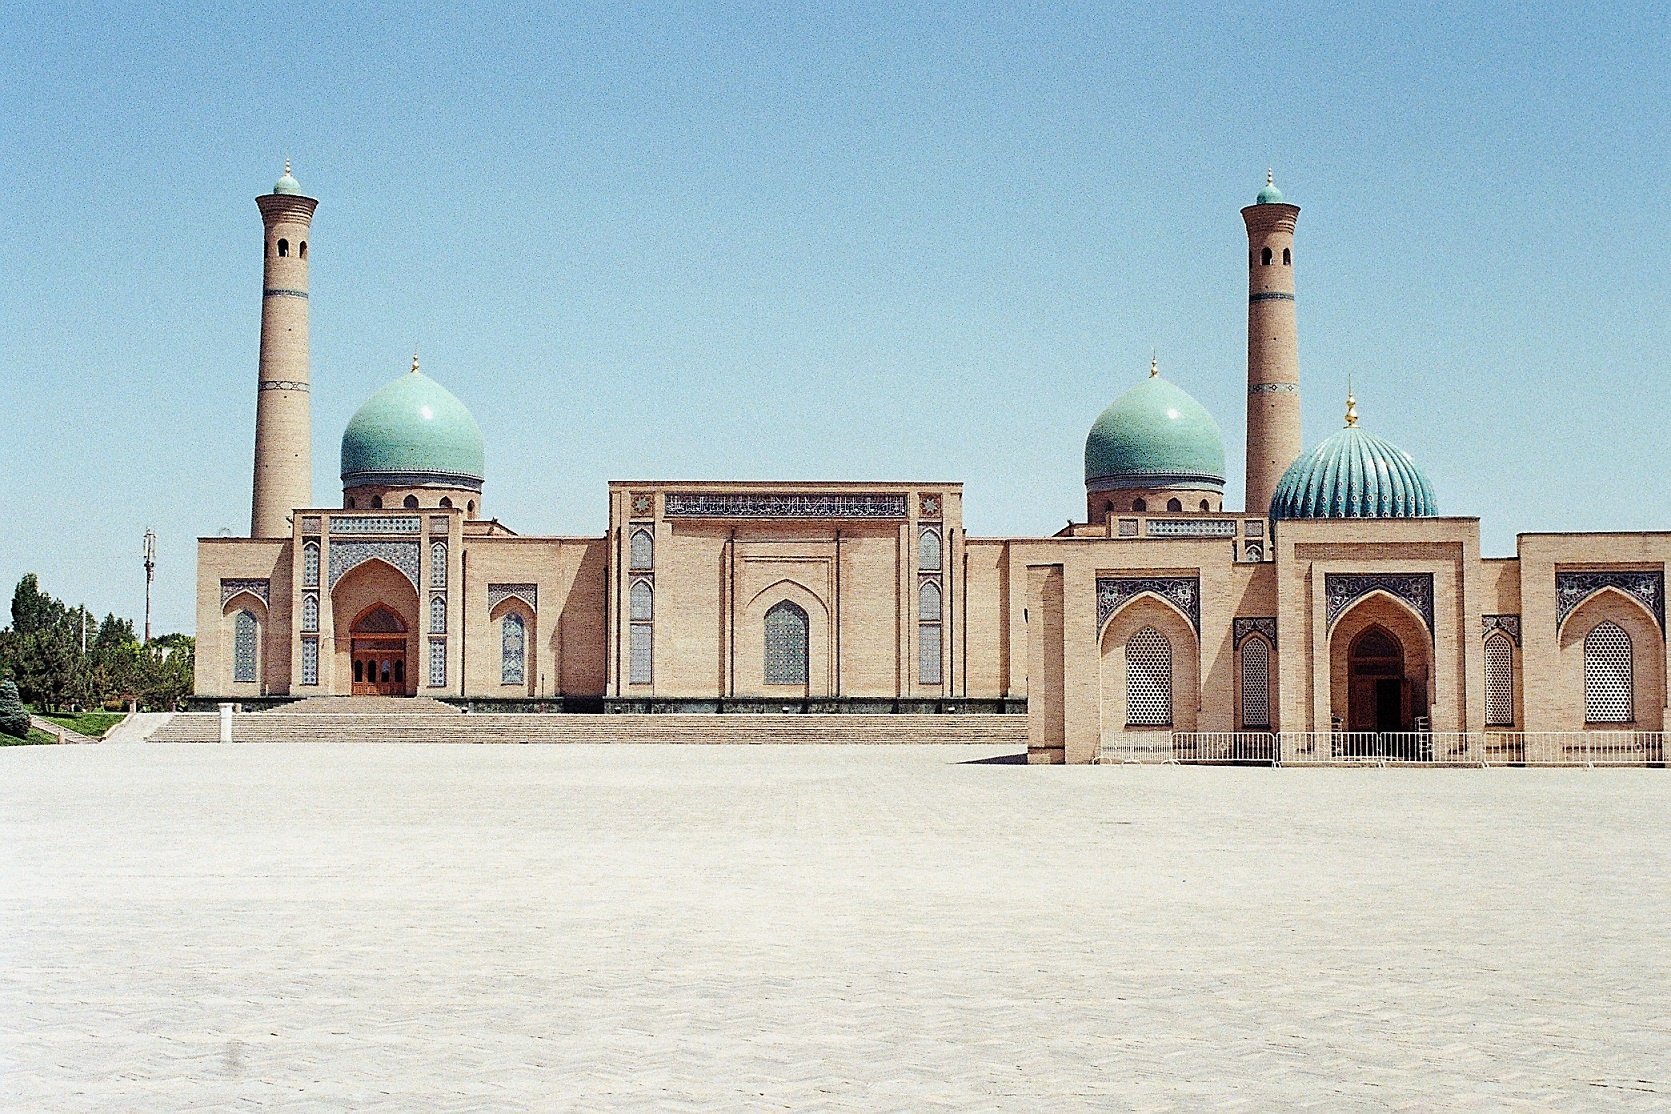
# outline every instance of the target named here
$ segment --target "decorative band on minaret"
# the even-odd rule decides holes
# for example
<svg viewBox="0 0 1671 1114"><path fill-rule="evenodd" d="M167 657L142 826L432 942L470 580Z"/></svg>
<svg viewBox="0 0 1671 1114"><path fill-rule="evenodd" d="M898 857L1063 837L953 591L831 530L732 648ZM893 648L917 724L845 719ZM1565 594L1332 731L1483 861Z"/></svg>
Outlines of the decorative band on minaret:
<svg viewBox="0 0 1671 1114"><path fill-rule="evenodd" d="M1247 229L1249 249L1248 388L1246 419L1246 510L1250 513L1267 514L1274 491L1284 472L1303 450L1302 440L1293 249L1294 232L1299 208L1285 202L1269 171L1266 185L1258 194L1255 204L1240 210Z"/></svg>
<svg viewBox="0 0 1671 1114"><path fill-rule="evenodd" d="M290 537L290 514L297 508L311 506L311 434L309 380L308 234L317 201L303 195L286 159L285 172L270 194L256 197L264 226L264 265L254 457L251 536L258 538Z"/></svg>

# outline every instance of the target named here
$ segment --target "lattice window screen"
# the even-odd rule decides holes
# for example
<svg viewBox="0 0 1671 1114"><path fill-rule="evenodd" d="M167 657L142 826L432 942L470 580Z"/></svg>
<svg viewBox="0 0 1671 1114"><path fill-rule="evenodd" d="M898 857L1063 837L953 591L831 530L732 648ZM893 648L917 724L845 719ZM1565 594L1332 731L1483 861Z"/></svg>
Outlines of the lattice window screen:
<svg viewBox="0 0 1671 1114"><path fill-rule="evenodd" d="M768 610L764 618L765 652L765 684L806 684L808 677L808 652L809 626L806 611L790 601L782 601Z"/></svg>
<svg viewBox="0 0 1671 1114"><path fill-rule="evenodd" d="M942 680L942 626L938 623L924 623L919 625L919 678L922 683L930 685L940 684Z"/></svg>
<svg viewBox="0 0 1671 1114"><path fill-rule="evenodd" d="M519 613L513 612L505 615L501 624L501 684L525 684L525 650L526 640L525 621Z"/></svg>
<svg viewBox="0 0 1671 1114"><path fill-rule="evenodd" d="M445 542L436 542L431 545L431 555L430 582L432 587L441 588L446 586L448 573L447 546Z"/></svg>
<svg viewBox="0 0 1671 1114"><path fill-rule="evenodd" d="M432 640L429 644L429 678L428 682L430 687L440 687L445 686L447 669L446 652L446 642L442 640Z"/></svg>
<svg viewBox="0 0 1671 1114"><path fill-rule="evenodd" d="M302 640L302 667L301 684L307 686L316 686L319 682L319 643L317 638L307 638Z"/></svg>
<svg viewBox="0 0 1671 1114"><path fill-rule="evenodd" d="M430 605L429 628L431 633L445 633L447 628L447 606L445 596L437 595L431 597Z"/></svg>
<svg viewBox="0 0 1671 1114"><path fill-rule="evenodd" d="M648 530L637 530L631 534L629 546L629 569L634 570L649 570L653 568L653 537Z"/></svg>
<svg viewBox="0 0 1671 1114"><path fill-rule="evenodd" d="M1603 621L1586 635L1584 643L1585 714L1587 723L1628 723L1633 721L1633 669L1631 640L1623 629L1609 621Z"/></svg>
<svg viewBox="0 0 1671 1114"><path fill-rule="evenodd" d="M1270 704L1270 676L1271 654L1270 645L1261 637L1251 637L1243 644L1241 666L1242 700L1242 719L1244 728L1267 728L1271 725Z"/></svg>
<svg viewBox="0 0 1671 1114"><path fill-rule="evenodd" d="M653 590L648 581L639 580L632 585L629 594L629 620L641 622L653 620Z"/></svg>
<svg viewBox="0 0 1671 1114"><path fill-rule="evenodd" d="M1149 726L1163 726L1172 724L1172 649L1167 639L1154 628L1145 627L1134 634L1125 645L1126 681L1126 718L1128 725Z"/></svg>
<svg viewBox="0 0 1671 1114"><path fill-rule="evenodd" d="M303 597L302 610L302 630L308 632L314 632L319 630L320 606L317 595L308 594Z"/></svg>
<svg viewBox="0 0 1671 1114"><path fill-rule="evenodd" d="M648 684L653 682L653 625L649 623L633 623L629 630L629 672L628 681L632 684Z"/></svg>
<svg viewBox="0 0 1671 1114"><path fill-rule="evenodd" d="M303 587L318 587L320 582L320 547L318 542L305 542L303 548Z"/></svg>
<svg viewBox="0 0 1671 1114"><path fill-rule="evenodd" d="M1500 633L1487 639L1484 646L1486 727L1514 726L1512 642Z"/></svg>
<svg viewBox="0 0 1671 1114"><path fill-rule="evenodd" d="M940 571L942 566L942 551L940 535L936 530L923 530L920 536L920 553L919 568L923 571Z"/></svg>
<svg viewBox="0 0 1671 1114"><path fill-rule="evenodd" d="M240 683L252 683L257 681L258 633L258 621L252 612L243 609L234 618L234 681Z"/></svg>

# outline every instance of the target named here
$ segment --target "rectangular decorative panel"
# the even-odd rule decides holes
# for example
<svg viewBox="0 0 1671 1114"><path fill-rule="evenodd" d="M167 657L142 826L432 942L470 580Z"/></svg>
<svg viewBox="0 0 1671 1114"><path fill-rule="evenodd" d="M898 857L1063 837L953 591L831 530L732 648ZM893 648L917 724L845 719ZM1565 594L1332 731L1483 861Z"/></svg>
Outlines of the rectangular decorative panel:
<svg viewBox="0 0 1671 1114"><path fill-rule="evenodd" d="M401 572L417 587L419 583L419 568L420 550L418 541L372 540L334 540L329 548L329 586L333 591L344 574L366 561L376 559L382 560Z"/></svg>
<svg viewBox="0 0 1671 1114"><path fill-rule="evenodd" d="M319 643L317 638L304 638L301 645L302 655L301 684L305 686L316 686L319 682Z"/></svg>
<svg viewBox="0 0 1671 1114"><path fill-rule="evenodd" d="M942 683L942 627L937 623L925 623L919 625L919 679L921 683L932 685Z"/></svg>
<svg viewBox="0 0 1671 1114"><path fill-rule="evenodd" d="M629 636L629 671L628 682L632 684L646 684L652 682L652 639L653 629L650 624L639 623L631 625Z"/></svg>
<svg viewBox="0 0 1671 1114"><path fill-rule="evenodd" d="M904 518L908 515L906 495L883 493L816 494L716 493L670 493L665 496L664 513L666 517L864 519Z"/></svg>
<svg viewBox="0 0 1671 1114"><path fill-rule="evenodd" d="M387 516L352 516L332 515L330 527L332 534L367 533L387 534L394 533L417 533L420 528L420 517L415 515Z"/></svg>
<svg viewBox="0 0 1671 1114"><path fill-rule="evenodd" d="M430 687L441 687L446 685L447 664L446 645L445 640L437 639L429 641L429 654L428 683Z"/></svg>
<svg viewBox="0 0 1671 1114"><path fill-rule="evenodd" d="M1237 524L1232 520L1168 519L1149 519L1147 523L1147 534L1152 537L1235 537Z"/></svg>

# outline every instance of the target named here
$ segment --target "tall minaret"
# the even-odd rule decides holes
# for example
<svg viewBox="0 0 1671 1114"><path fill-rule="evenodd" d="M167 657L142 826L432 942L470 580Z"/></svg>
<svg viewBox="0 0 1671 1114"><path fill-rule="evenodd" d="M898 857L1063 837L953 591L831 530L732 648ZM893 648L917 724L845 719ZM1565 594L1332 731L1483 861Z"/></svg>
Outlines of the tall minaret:
<svg viewBox="0 0 1671 1114"><path fill-rule="evenodd" d="M1249 253L1248 378L1246 422L1246 510L1250 513L1266 514L1278 481L1303 448L1301 422L1294 272L1292 250L1298 207L1285 202L1269 171L1266 186L1258 193L1255 204L1240 210L1247 228Z"/></svg>
<svg viewBox="0 0 1671 1114"><path fill-rule="evenodd" d="M290 537L289 517L294 509L311 505L311 434L309 380L308 232L317 201L303 195L286 159L285 172L270 194L256 198L264 225L264 264L252 500L251 537L263 538Z"/></svg>

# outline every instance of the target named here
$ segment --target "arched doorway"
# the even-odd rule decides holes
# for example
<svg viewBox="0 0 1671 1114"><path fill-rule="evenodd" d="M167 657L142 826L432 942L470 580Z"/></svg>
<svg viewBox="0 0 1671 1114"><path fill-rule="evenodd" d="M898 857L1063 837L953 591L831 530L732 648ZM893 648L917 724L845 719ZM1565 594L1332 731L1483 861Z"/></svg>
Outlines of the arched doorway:
<svg viewBox="0 0 1671 1114"><path fill-rule="evenodd" d="M1411 691L1405 671L1405 659L1402 645L1396 637L1380 625L1371 625L1360 633L1351 643L1348 654L1349 687L1348 692L1348 730L1352 732L1402 732L1411 730Z"/></svg>
<svg viewBox="0 0 1671 1114"><path fill-rule="evenodd" d="M355 619L351 626L352 650L352 694L357 695L406 695L407 645L406 624L389 608L377 603Z"/></svg>

